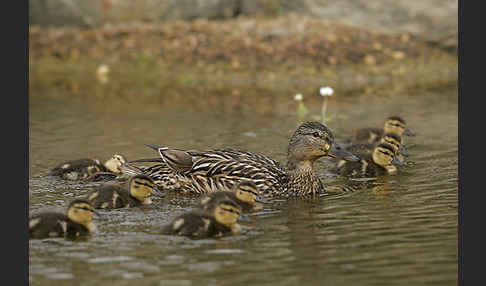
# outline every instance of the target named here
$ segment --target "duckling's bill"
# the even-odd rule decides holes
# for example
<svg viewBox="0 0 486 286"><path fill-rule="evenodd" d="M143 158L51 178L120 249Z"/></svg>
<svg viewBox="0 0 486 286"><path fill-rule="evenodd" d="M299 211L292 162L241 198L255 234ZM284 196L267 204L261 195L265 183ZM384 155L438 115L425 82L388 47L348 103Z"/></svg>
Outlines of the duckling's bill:
<svg viewBox="0 0 486 286"><path fill-rule="evenodd" d="M265 204L269 204L273 202L272 199L260 196L257 196L255 199L256 202Z"/></svg>
<svg viewBox="0 0 486 286"><path fill-rule="evenodd" d="M405 165L405 163L401 161L395 156L394 155L392 162L390 162L394 165L403 166Z"/></svg>
<svg viewBox="0 0 486 286"><path fill-rule="evenodd" d="M402 156L408 157L409 155L409 154L405 149L403 146L399 146L398 148L399 154L404 155Z"/></svg>
<svg viewBox="0 0 486 286"><path fill-rule="evenodd" d="M404 132L403 134L407 136L415 136L417 135L413 132L407 127L404 128Z"/></svg>
<svg viewBox="0 0 486 286"><path fill-rule="evenodd" d="M251 222L251 220L248 215L241 213L240 214L238 220L238 222Z"/></svg>
<svg viewBox="0 0 486 286"><path fill-rule="evenodd" d="M160 190L156 187L158 186L154 186L152 190L152 194L162 198L165 197L165 193L164 193Z"/></svg>

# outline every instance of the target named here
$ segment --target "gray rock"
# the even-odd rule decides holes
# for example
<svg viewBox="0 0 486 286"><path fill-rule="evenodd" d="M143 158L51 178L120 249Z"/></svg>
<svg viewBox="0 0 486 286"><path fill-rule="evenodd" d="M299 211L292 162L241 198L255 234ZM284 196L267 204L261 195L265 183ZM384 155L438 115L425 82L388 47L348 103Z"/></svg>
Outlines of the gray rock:
<svg viewBox="0 0 486 286"><path fill-rule="evenodd" d="M31 25L54 26L81 26L92 27L101 23L101 4L100 0L29 0L29 22Z"/></svg>
<svg viewBox="0 0 486 286"><path fill-rule="evenodd" d="M457 46L458 18L458 0L391 0L387 1L351 0L275 0L240 0L240 13L244 15L269 14L280 14L290 12L295 12L313 16L318 18L337 21L354 26L367 28L383 32L396 34L407 33L431 42L438 42L448 46Z"/></svg>
<svg viewBox="0 0 486 286"><path fill-rule="evenodd" d="M190 20L199 18L214 19L230 18L239 15L279 15L290 12L294 12L365 28L381 31L387 33L407 33L433 43L439 43L449 46L457 46L458 16L458 0L383 0L379 1L361 0L205 0L53 0L29 0L30 24L49 25L64 25L93 26L100 23L147 20L153 21L177 19Z"/></svg>
<svg viewBox="0 0 486 286"><path fill-rule="evenodd" d="M214 19L230 18L235 16L239 0L168 0L167 10L161 12L161 19L179 19L190 20L199 18Z"/></svg>

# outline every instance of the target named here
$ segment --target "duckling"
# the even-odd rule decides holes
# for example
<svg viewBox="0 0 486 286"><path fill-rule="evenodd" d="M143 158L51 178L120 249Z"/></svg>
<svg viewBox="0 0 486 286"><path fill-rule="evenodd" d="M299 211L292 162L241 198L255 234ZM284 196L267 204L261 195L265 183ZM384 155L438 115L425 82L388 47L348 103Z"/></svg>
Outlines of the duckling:
<svg viewBox="0 0 486 286"><path fill-rule="evenodd" d="M206 151L172 149L167 147L145 144L149 147L157 151L161 158L134 160L130 162L160 162L147 170L137 171L152 177L166 189L198 194L207 193L222 190L232 190L235 184L241 181L252 181L265 196L281 196L285 197L296 196L315 196L321 193L325 192L324 185L314 172L313 167L314 162L323 157L339 157L346 160L359 161L358 157L343 149L338 151L334 145L334 135L328 127L319 122L303 122L290 138L286 166L264 155L231 149L205 150ZM163 185L169 176L172 185ZM137 172L136 168L131 168L130 171Z"/></svg>
<svg viewBox="0 0 486 286"><path fill-rule="evenodd" d="M198 208L180 215L174 219L169 224L164 226L161 231L162 234L170 234L182 236L188 236L194 238L219 237L233 234L239 234L241 231L241 226L236 222L239 220L249 221L247 217L241 213L241 207L233 201L228 199L222 199L213 201L207 204L205 209Z"/></svg>
<svg viewBox="0 0 486 286"><path fill-rule="evenodd" d="M225 199L229 199L233 201L241 207L244 212L254 211L262 209L262 204L270 203L270 199L263 197L259 195L259 191L256 185L252 182L242 181L236 185L232 191L221 191L213 192L208 194L200 200L199 205L200 208L205 209L213 202L219 200Z"/></svg>
<svg viewBox="0 0 486 286"><path fill-rule="evenodd" d="M408 136L415 136L415 133L410 130L406 125L406 122L401 117L397 116L390 116L385 120L384 129L376 128L364 128L356 130L353 137L352 142L355 143L368 143L372 144L374 143L378 143L383 135L387 133L393 133L399 136L405 135Z"/></svg>
<svg viewBox="0 0 486 286"><path fill-rule="evenodd" d="M402 141L401 136L393 133L386 133L381 137L379 142L374 144L370 143L366 144L353 144L346 147L346 150L354 154L360 153L361 154L368 153L366 154L371 154L374 150L377 145L381 143L386 143L390 144L393 148L398 159L403 162L404 160L404 156L408 157L409 153L404 149L401 143Z"/></svg>
<svg viewBox="0 0 486 286"><path fill-rule="evenodd" d="M119 174L121 173L120 166L127 161L124 156L119 154L115 154L103 164L97 159L90 159L86 158L82 159L74 160L62 163L52 169L49 173L49 175L58 176L66 180L77 180L86 179L96 173L104 172L106 173Z"/></svg>
<svg viewBox="0 0 486 286"><path fill-rule="evenodd" d="M83 199L74 199L69 205L65 214L54 212L46 212L33 215L29 217L29 235L30 239L37 238L60 237L71 237L88 236L94 234L96 231L96 225L92 222L93 214L102 217L95 211L91 202Z"/></svg>
<svg viewBox="0 0 486 286"><path fill-rule="evenodd" d="M127 189L117 184L107 183L95 189L87 195L87 199L92 203L95 208L106 209L112 209L130 207L151 204L152 202L150 196L153 194L162 197L166 196L160 191L159 191L152 178L145 175L135 175L129 180Z"/></svg>
<svg viewBox="0 0 486 286"><path fill-rule="evenodd" d="M388 174L396 174L397 170L396 165L402 166L405 163L399 161L395 155L395 150L392 145L385 143L379 143L374 149L372 154L365 152L355 154L362 159L358 162L351 162L343 161L339 162L336 172L341 175L348 176L366 176L373 177Z"/></svg>

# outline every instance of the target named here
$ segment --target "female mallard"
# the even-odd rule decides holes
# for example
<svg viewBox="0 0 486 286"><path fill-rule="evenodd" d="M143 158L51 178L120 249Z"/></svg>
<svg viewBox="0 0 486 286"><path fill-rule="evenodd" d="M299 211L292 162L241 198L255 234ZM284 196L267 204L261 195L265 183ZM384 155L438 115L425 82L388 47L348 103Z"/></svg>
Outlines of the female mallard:
<svg viewBox="0 0 486 286"><path fill-rule="evenodd" d="M220 191L208 193L207 195L200 200L198 207L203 209L207 209L212 202L224 199L228 199L233 201L240 206L243 211L246 212L258 210L262 209L262 204L270 203L269 199L260 196L259 191L256 185L251 182L243 181L236 185L232 191Z"/></svg>
<svg viewBox="0 0 486 286"><path fill-rule="evenodd" d="M69 205L65 214L54 212L46 212L33 215L29 217L29 238L36 238L61 237L76 237L90 235L96 231L96 227L92 221L93 214L100 216L94 209L93 205L89 201L82 199L74 199Z"/></svg>
<svg viewBox="0 0 486 286"><path fill-rule="evenodd" d="M406 126L406 122L399 116L392 116L385 119L384 129L376 128L364 128L356 130L353 137L352 142L355 143L369 143L371 144L378 143L383 135L387 133L392 133L397 135L401 137L402 135L411 136L415 136L415 134Z"/></svg>
<svg viewBox="0 0 486 286"><path fill-rule="evenodd" d="M313 196L325 192L323 184L313 171L313 163L324 156L339 157L352 161L358 161L358 158L346 150L333 148L334 136L329 128L318 122L304 122L299 126L290 139L288 147L286 167L274 160L263 155L230 149L205 151L170 149L166 147L151 145L146 145L158 151L161 158L151 159L139 159L131 162L163 162L144 170L125 164L121 167L123 173L143 173L153 178L158 185L170 180L171 184L161 186L167 189L199 194L222 190L231 191L238 182L245 181L252 181L265 196Z"/></svg>
<svg viewBox="0 0 486 286"><path fill-rule="evenodd" d="M248 220L241 212L241 208L232 200L224 199L223 200L213 201L207 204L206 209L196 209L178 216L167 225L163 227L161 233L164 234L173 234L183 236L188 236L194 238L219 237L230 234L237 234L241 232L241 227L237 222L239 219Z"/></svg>
<svg viewBox="0 0 486 286"><path fill-rule="evenodd" d="M396 150L392 145L385 143L379 143L374 149L372 154L365 152L359 152L355 153L362 159L358 162L349 162L343 161L339 162L336 172L341 175L348 176L364 176L373 177L388 174L394 174L398 171L395 165L403 166L403 162L399 161L395 155Z"/></svg>
<svg viewBox="0 0 486 286"><path fill-rule="evenodd" d="M58 176L64 179L69 180L75 180L86 179L89 177L99 173L121 174L120 166L126 162L124 155L115 154L103 164L97 159L81 159L65 162L60 164L54 168L50 171L49 175Z"/></svg>
<svg viewBox="0 0 486 286"><path fill-rule="evenodd" d="M152 178L141 174L131 177L128 183L128 189L116 184L108 183L97 188L87 195L87 199L92 203L95 208L106 209L110 209L130 207L144 205L152 203L150 196L154 194L164 198L164 194L158 190Z"/></svg>

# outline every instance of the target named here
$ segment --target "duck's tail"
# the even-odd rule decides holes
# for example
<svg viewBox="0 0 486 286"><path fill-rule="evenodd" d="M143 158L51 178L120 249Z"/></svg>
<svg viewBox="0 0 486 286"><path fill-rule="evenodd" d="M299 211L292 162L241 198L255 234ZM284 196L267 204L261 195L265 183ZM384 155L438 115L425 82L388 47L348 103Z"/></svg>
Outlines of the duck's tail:
<svg viewBox="0 0 486 286"><path fill-rule="evenodd" d="M127 164L129 163L125 163L120 166L121 173L125 175L132 176L136 175L143 174L143 169L133 165Z"/></svg>

